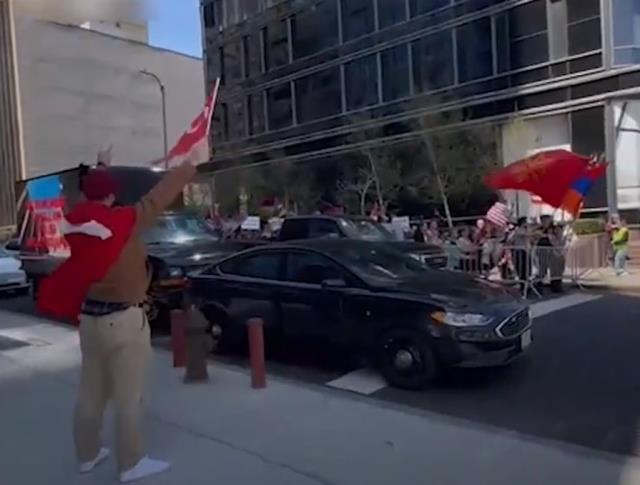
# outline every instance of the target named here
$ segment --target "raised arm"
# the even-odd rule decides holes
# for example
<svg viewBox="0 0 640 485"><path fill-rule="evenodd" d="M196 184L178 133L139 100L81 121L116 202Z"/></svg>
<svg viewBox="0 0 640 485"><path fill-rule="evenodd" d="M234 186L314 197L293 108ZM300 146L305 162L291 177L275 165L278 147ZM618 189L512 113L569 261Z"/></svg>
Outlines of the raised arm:
<svg viewBox="0 0 640 485"><path fill-rule="evenodd" d="M178 167L173 169L165 175L155 187L136 204L137 219L136 226L137 230L145 229L153 225L157 219L176 199L180 194L186 185L196 175L196 168L192 163L187 161Z"/></svg>

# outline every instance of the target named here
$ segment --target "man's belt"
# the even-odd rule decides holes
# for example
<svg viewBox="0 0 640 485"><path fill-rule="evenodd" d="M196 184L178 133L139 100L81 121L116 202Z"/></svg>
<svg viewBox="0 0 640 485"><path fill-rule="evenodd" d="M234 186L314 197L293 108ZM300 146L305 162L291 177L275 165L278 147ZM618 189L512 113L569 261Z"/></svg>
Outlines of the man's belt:
<svg viewBox="0 0 640 485"><path fill-rule="evenodd" d="M142 304L121 303L109 302L88 299L84 301L81 310L81 314L92 316L104 316L119 312L124 311L132 307L142 307Z"/></svg>

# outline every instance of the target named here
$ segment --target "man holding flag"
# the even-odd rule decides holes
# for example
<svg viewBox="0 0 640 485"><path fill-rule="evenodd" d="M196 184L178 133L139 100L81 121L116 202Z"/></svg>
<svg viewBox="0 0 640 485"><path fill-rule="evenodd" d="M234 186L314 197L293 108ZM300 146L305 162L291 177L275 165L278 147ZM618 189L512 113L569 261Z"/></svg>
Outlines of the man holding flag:
<svg viewBox="0 0 640 485"><path fill-rule="evenodd" d="M61 226L70 250L70 256L41 286L38 296L38 310L45 315L81 323L79 328L82 363L79 391L74 418L74 441L81 474L90 472L110 455L109 449L102 446L100 434L104 409L110 399L115 404L117 462L121 482L126 483L165 471L169 468L169 463L148 458L144 452L141 430L141 405L146 366L151 352L149 325L143 307L149 284L146 249L141 236L174 201L197 172L194 161L202 158L199 150L207 139L218 87L218 82L204 109L169 154L171 160L184 159L181 165L171 171L134 207L113 207L119 188L106 163L88 172L80 186L85 200L74 207L63 219Z"/></svg>

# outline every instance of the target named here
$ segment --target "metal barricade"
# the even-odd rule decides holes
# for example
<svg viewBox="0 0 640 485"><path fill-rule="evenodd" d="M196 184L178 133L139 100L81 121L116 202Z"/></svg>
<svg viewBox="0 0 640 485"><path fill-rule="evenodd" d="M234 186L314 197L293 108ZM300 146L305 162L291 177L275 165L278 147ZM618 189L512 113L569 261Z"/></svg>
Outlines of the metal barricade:
<svg viewBox="0 0 640 485"><path fill-rule="evenodd" d="M524 297L528 297L531 293L541 297L541 286L548 283L553 291L561 291L563 283L570 283L582 288L581 281L592 272L609 266L608 251L608 241L605 234L577 238L563 246L534 245L520 246L511 246L496 244L488 250L484 247L466 253L452 243L445 246L448 261L447 268L472 274L489 280L519 287Z"/></svg>

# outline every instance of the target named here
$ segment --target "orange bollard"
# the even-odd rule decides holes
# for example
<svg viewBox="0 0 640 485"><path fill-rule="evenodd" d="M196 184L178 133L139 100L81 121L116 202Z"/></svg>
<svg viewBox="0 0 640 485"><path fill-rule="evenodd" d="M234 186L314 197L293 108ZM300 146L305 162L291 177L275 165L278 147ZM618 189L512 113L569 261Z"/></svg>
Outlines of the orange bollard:
<svg viewBox="0 0 640 485"><path fill-rule="evenodd" d="M266 372L264 347L263 320L260 318L253 318L248 321L248 332L252 388L257 389L261 389L266 387Z"/></svg>
<svg viewBox="0 0 640 485"><path fill-rule="evenodd" d="M171 343L173 358L173 367L177 368L186 367L186 337L187 315L185 311L180 309L171 311Z"/></svg>

